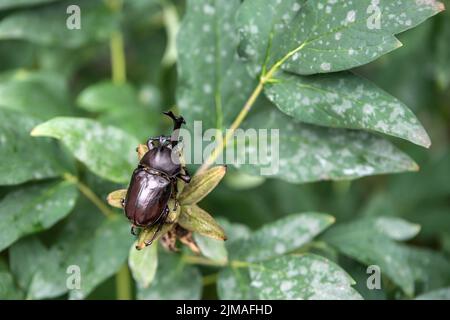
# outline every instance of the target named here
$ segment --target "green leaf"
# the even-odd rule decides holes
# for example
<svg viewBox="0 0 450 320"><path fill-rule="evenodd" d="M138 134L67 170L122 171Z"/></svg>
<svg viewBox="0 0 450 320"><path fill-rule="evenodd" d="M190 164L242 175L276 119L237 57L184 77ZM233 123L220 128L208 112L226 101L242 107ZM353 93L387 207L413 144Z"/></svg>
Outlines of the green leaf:
<svg viewBox="0 0 450 320"><path fill-rule="evenodd" d="M367 226L363 229L360 224L349 223L345 225L338 225L331 229L324 235L324 239L331 245L337 248L340 252L366 265L378 265L384 275L387 275L390 279L404 290L407 294L412 295L414 288L414 276L412 271L408 264L406 254L402 247L378 232L374 232L372 226Z"/></svg>
<svg viewBox="0 0 450 320"><path fill-rule="evenodd" d="M255 261L263 261L292 251L299 248L309 242L316 236L332 224L335 220L333 216L317 213L304 213L302 214L293 214L266 225L251 234L249 238L244 240L240 239L230 243L230 250L231 258L236 260Z"/></svg>
<svg viewBox="0 0 450 320"><path fill-rule="evenodd" d="M405 139L424 147L429 147L431 143L427 133L414 115L406 105L365 79L346 72L341 73L304 77L282 73L276 76L276 83L266 85L266 93L269 99L282 111L300 121L308 123L338 128L361 129L378 132Z"/></svg>
<svg viewBox="0 0 450 320"><path fill-rule="evenodd" d="M115 217L104 221L101 225L85 244L82 242L77 244L78 250L86 245L88 246L82 249L86 252L78 252L79 257L71 255L66 261L67 264L74 264L81 263L80 268L83 276L81 290L71 290L69 293L69 298L74 299L84 299L94 289L105 280L115 274L121 267L126 260L127 255L131 240L128 225L123 221L122 217Z"/></svg>
<svg viewBox="0 0 450 320"><path fill-rule="evenodd" d="M228 253L224 241L207 237L197 233L193 233L193 235L195 242L199 248L201 253L206 257L212 260L216 261L220 263L226 263L228 259Z"/></svg>
<svg viewBox="0 0 450 320"><path fill-rule="evenodd" d="M37 118L45 120L58 115L67 115L70 113L69 104L66 98L67 90L64 79L59 75L54 73L38 72L31 73L20 69L19 71L2 75L0 81L0 107L17 110L33 116Z"/></svg>
<svg viewBox="0 0 450 320"><path fill-rule="evenodd" d="M444 252L445 253L449 254L450 252L450 233L447 233L447 232L442 235L440 240L442 244L442 249Z"/></svg>
<svg viewBox="0 0 450 320"><path fill-rule="evenodd" d="M61 46L69 48L76 48L91 43L106 40L117 27L118 21L118 15L109 10L101 1L96 1L82 0L76 2L80 9L81 28L72 30L67 27L66 22L70 15L66 13L68 6L74 3L69 2L58 4L52 6L19 11L11 14L2 19L0 23L0 39L17 39L30 41L39 45L54 46Z"/></svg>
<svg viewBox="0 0 450 320"><path fill-rule="evenodd" d="M19 184L27 181L57 177L61 175L65 172L73 169L63 153L54 142L44 138L35 139L29 136L31 129L38 124L38 120L18 112L0 108L0 117L2 120L0 124L0 157L2 161L0 165L0 185L8 185ZM32 152L32 156L28 155Z"/></svg>
<svg viewBox="0 0 450 320"><path fill-rule="evenodd" d="M195 267L189 266L184 264L179 255L169 254L160 254L157 272L154 280L149 288L138 288L137 297L141 300L195 300L200 299L202 290L202 280L199 270Z"/></svg>
<svg viewBox="0 0 450 320"><path fill-rule="evenodd" d="M336 264L322 257L310 254L298 256L286 256L249 266L252 288L258 299L297 299L320 300L345 300L362 299L358 292L351 287L354 283L350 276Z"/></svg>
<svg viewBox="0 0 450 320"><path fill-rule="evenodd" d="M413 296L415 289L415 284L420 282L423 287L431 289L439 283L445 282L450 280L450 264L445 258L434 252L427 250L409 247L395 242L387 237L386 233L392 237L393 232L385 229L380 230L379 227L375 227L366 220L358 221L336 226L332 228L323 236L324 240L344 254L366 265L378 265L382 272L382 274L387 276L405 292L409 296ZM395 238L404 238L397 234L395 234Z"/></svg>
<svg viewBox="0 0 450 320"><path fill-rule="evenodd" d="M47 229L66 216L71 211L75 204L77 196L77 190L75 185L69 182L64 181L27 186L12 192L2 199L0 207L0 251L7 247L21 237L33 233Z"/></svg>
<svg viewBox="0 0 450 320"><path fill-rule="evenodd" d="M252 78L243 72L244 64L235 57L230 63L230 57L235 56L234 17L239 1L201 1L189 2L187 11L178 39L180 76L177 94L177 100L181 111L193 126L193 120L202 120L203 129L214 127L222 128L217 123L222 122L224 126L234 118L245 103L256 86L256 77ZM264 129L280 129L279 172L263 174L269 176L275 176L291 182L300 183L333 179L351 179L369 175L417 170L417 165L408 157L386 141L368 134L341 130L332 130L300 124L292 124L292 119L281 115L274 111L263 109L259 99L253 109L266 111L258 115L250 115L248 120L243 124L243 128ZM262 175L261 168L270 167L261 163L249 165L236 166L251 175ZM215 33L207 31L214 24L229 29L227 33L219 32L220 37ZM246 156L257 146L251 145ZM269 162L276 167L276 160ZM228 113L220 119L223 112ZM265 5L260 8L271 8ZM217 106L214 110L210 106Z"/></svg>
<svg viewBox="0 0 450 320"><path fill-rule="evenodd" d="M12 275L9 271L6 264L3 260L0 260L0 297L4 300L11 300L22 299L23 294L22 293L16 286Z"/></svg>
<svg viewBox="0 0 450 320"><path fill-rule="evenodd" d="M447 256L432 250L424 248L406 247L405 251L408 259L408 264L412 271L415 281L415 293L437 289L443 286L450 286L450 261Z"/></svg>
<svg viewBox="0 0 450 320"><path fill-rule="evenodd" d="M179 197L180 205L191 205L195 204L199 202L211 192L219 183L224 176L227 170L226 166L216 166L206 171L199 174L197 174L191 179L190 183L185 186L182 192Z"/></svg>
<svg viewBox="0 0 450 320"><path fill-rule="evenodd" d="M220 217L215 220L222 226L223 230L224 229L227 236L230 241L227 241L226 244L229 245L230 243L235 241L239 239L247 239L251 236L251 231L247 225L239 223L230 222L224 218Z"/></svg>
<svg viewBox="0 0 450 320"><path fill-rule="evenodd" d="M129 228L121 217L115 216L106 220L99 215L93 208L84 206L76 209L49 249L46 257L38 266L37 270L34 274L28 292L28 297L32 299L39 299L56 297L68 292L70 299L84 299L91 293L93 289L117 272L126 260L130 246L133 240L129 232ZM79 267L81 278L80 289L69 289L66 284L71 275L68 271L70 266Z"/></svg>
<svg viewBox="0 0 450 320"><path fill-rule="evenodd" d="M289 0L269 2L262 0L250 0L244 2L237 15L237 23L241 39L240 52L249 62L249 69L253 75L263 74L274 66L279 64L285 70L299 74L308 74L334 72L348 69L368 63L402 45L394 35L416 26L445 8L439 1L411 1L407 3L387 1L373 5L371 0L365 0L342 3L338 1L332 2L325 0ZM379 24L375 23L377 15L381 19Z"/></svg>
<svg viewBox="0 0 450 320"><path fill-rule="evenodd" d="M67 274L65 269L62 270L64 263L61 259L60 253L54 250L50 250L44 246L42 242L37 237L27 237L13 244L10 249L10 263L12 272L20 287L26 294L26 299L39 299L50 298L60 296L67 292L66 279L69 275Z"/></svg>
<svg viewBox="0 0 450 320"><path fill-rule="evenodd" d="M217 284L217 289L218 297L222 300L244 300L255 299L250 284L251 282L248 268L238 268L228 267L222 269L219 273Z"/></svg>
<svg viewBox="0 0 450 320"><path fill-rule="evenodd" d="M114 207L118 208L123 209L123 201L125 200L128 189L120 189L109 193L107 197L107 200L108 204Z"/></svg>
<svg viewBox="0 0 450 320"><path fill-rule="evenodd" d="M138 93L132 85L128 84L115 84L110 81L102 81L86 88L81 92L77 98L77 103L79 107L91 112L99 113L97 120L102 123L118 127L143 140L147 140L149 137L158 135L159 121L161 116L153 105L151 109L138 97Z"/></svg>
<svg viewBox="0 0 450 320"><path fill-rule="evenodd" d="M20 292L15 286L14 284L14 280L11 275L11 274L5 271L0 271L0 295L2 298L2 300L12 300L21 299L22 296Z"/></svg>
<svg viewBox="0 0 450 320"><path fill-rule="evenodd" d="M264 183L267 180L263 177L250 175L237 171L228 172L223 182L229 187L238 190L244 190L256 188Z"/></svg>
<svg viewBox="0 0 450 320"><path fill-rule="evenodd" d="M103 124L117 127L138 138L143 141L147 141L148 137L160 136L161 132L158 125L161 117L160 113L153 110L149 110L142 106L138 106L134 108L128 108L124 107L100 114L97 120Z"/></svg>
<svg viewBox="0 0 450 320"><path fill-rule="evenodd" d="M369 219L365 220L368 224L372 225L380 232L384 234L390 238L394 240L403 241L408 240L414 237L419 233L421 228L420 225L409 222L400 218L394 217L382 217L384 216L373 219Z"/></svg>
<svg viewBox="0 0 450 320"><path fill-rule="evenodd" d="M418 296L417 295L416 300L450 300L450 288L443 288L441 289L435 290Z"/></svg>
<svg viewBox="0 0 450 320"><path fill-rule="evenodd" d="M101 177L114 182L125 183L129 181L132 172L137 163L135 150L139 142L136 138L128 134L117 128L103 125L95 121L90 119L63 117L57 117L39 125L33 129L32 136L47 136L56 138L62 141L79 161L83 162L90 170Z"/></svg>
<svg viewBox="0 0 450 320"><path fill-rule="evenodd" d="M143 250L136 250L136 242L131 246L128 258L128 263L133 277L137 283L141 287L146 288L150 285L153 280L156 273L158 262L157 249L157 245L150 246L142 249Z"/></svg>
<svg viewBox="0 0 450 320"><path fill-rule="evenodd" d="M34 6L32 5L44 4L57 1L62 1L60 0L3 0L1 1L0 2L0 10L9 9L19 7Z"/></svg>
<svg viewBox="0 0 450 320"><path fill-rule="evenodd" d="M437 38L434 43L436 43L436 51L435 49L436 61L434 67L438 85L443 90L448 88L450 84L450 49L448 45L446 45L447 41L450 37L450 13L447 9L441 18L442 20L442 24L440 30L438 30L436 37Z"/></svg>
<svg viewBox="0 0 450 320"><path fill-rule="evenodd" d="M371 216L353 220L352 223L355 228L360 229L369 230L373 233L378 233L384 235L389 238L393 240L400 241L404 241L409 240L413 238L418 235L421 229L420 225L410 222L398 217L390 216L381 216L379 212L377 216L371 217ZM386 214L390 210L385 209L384 209ZM377 212L383 210L378 209Z"/></svg>
<svg viewBox="0 0 450 320"><path fill-rule="evenodd" d="M267 150L278 150L279 157L278 166L276 156L269 154L267 161L260 159L258 164L247 164L237 167L250 174L259 175L266 170L264 174L270 176L276 176L289 182L302 183L323 180L349 180L371 175L409 171L415 171L419 168L415 162L389 142L374 135L365 132L323 128L294 122L277 110L269 110L250 117L243 128L263 128L268 130L275 129L279 130L279 142L270 139L267 143ZM253 144L247 147L245 155L247 158L257 146Z"/></svg>
<svg viewBox="0 0 450 320"><path fill-rule="evenodd" d="M178 222L184 229L212 238L222 241L226 239L226 235L221 227L214 219L210 214L196 205L189 206L181 206L181 213Z"/></svg>
<svg viewBox="0 0 450 320"><path fill-rule="evenodd" d="M40 266L46 261L44 260L53 258L47 249L37 237L31 236L22 239L13 244L9 249L9 258L10 268L16 280L19 287L26 292L28 289L34 274L38 271Z"/></svg>
<svg viewBox="0 0 450 320"><path fill-rule="evenodd" d="M131 107L136 107L139 103L137 98L137 94L132 86L128 84L120 84L122 85L115 84L109 81L103 81L105 82L100 82L86 88L81 92L77 98L77 102L80 107L88 111L95 112L100 112L123 108L128 109Z"/></svg>
<svg viewBox="0 0 450 320"><path fill-rule="evenodd" d="M234 26L235 13L241 4L241 0L222 0L218 1L210 0L187 1L187 9L177 38L179 81L177 89L177 103L190 128L192 128L194 120L202 120L203 129L214 128L224 129L230 124L255 86L247 74L245 69L237 57L235 51L238 41Z"/></svg>

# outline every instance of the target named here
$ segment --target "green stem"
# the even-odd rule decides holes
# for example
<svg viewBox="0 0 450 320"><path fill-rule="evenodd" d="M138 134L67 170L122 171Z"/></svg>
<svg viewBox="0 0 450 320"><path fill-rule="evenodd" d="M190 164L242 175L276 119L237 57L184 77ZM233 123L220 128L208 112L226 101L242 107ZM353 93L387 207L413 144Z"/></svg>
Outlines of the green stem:
<svg viewBox="0 0 450 320"><path fill-rule="evenodd" d="M259 96L263 90L266 83L273 81L272 77L285 61L289 59L293 55L301 50L307 44L304 43L298 47L287 54L270 68L268 72L263 74L260 78L258 84L246 102L238 115L230 127L227 131L224 139L219 139L218 144L210 155L196 173L201 173L205 171L215 162L226 146L228 142L233 136L235 132L240 126L243 121L246 117Z"/></svg>
<svg viewBox="0 0 450 320"><path fill-rule="evenodd" d="M124 48L123 37L121 31L114 31L111 36L110 41L111 58L112 72L112 79L115 84L122 84L126 82L126 68Z"/></svg>
<svg viewBox="0 0 450 320"><path fill-rule="evenodd" d="M184 255L182 258L183 262L189 264L195 264L209 266L216 266L220 267L228 265L227 264L227 262L217 261L212 260L199 256Z"/></svg>
<svg viewBox="0 0 450 320"><path fill-rule="evenodd" d="M162 59L162 65L166 67L170 67L175 63L177 58L176 41L176 37L180 24L177 10L175 6L171 3L167 1L162 1L163 9L163 14L164 26L166 31L167 39L167 43L166 47L165 52Z"/></svg>
<svg viewBox="0 0 450 320"><path fill-rule="evenodd" d="M95 192L82 182L75 176L67 172L64 176L65 180L69 181L74 183L83 195L93 203L100 211L102 213L108 218L110 218L114 216L114 212L95 194Z"/></svg>
<svg viewBox="0 0 450 320"><path fill-rule="evenodd" d="M111 34L110 41L111 66L112 82L119 85L126 83L126 64L123 35L120 29L115 31ZM132 299L131 286L131 281L128 267L125 263L115 276L116 286L116 297L120 300L128 300ZM107 4L112 11L120 14L123 4L123 0L107 0Z"/></svg>
<svg viewBox="0 0 450 320"><path fill-rule="evenodd" d="M111 66L112 80L115 84L122 84L126 82L126 65L124 45L123 35L121 30L116 30L111 33L110 39ZM122 10L123 3L122 0L110 0L106 2L111 11L118 13Z"/></svg>
<svg viewBox="0 0 450 320"><path fill-rule="evenodd" d="M125 263L121 268L117 274L116 277L116 291L117 299L120 300L131 300L132 298L131 285L131 278L127 264Z"/></svg>
<svg viewBox="0 0 450 320"><path fill-rule="evenodd" d="M184 263L190 264L194 264L207 266L211 266L222 267L229 266L233 268L242 268L250 266L254 264L244 261L237 260L233 260L228 262L210 260L210 259L199 256L184 255L182 259Z"/></svg>
<svg viewBox="0 0 450 320"><path fill-rule="evenodd" d="M233 122L229 129L227 129L226 136L222 139L218 139L218 143L216 147L196 173L199 174L209 169L211 165L215 162L226 146L228 142L233 136L236 129L238 129L242 122L246 117L251 108L256 101L263 89L264 83L261 79L256 87L245 104L236 118Z"/></svg>
<svg viewBox="0 0 450 320"><path fill-rule="evenodd" d="M219 273L214 273L212 274L208 274L210 275L203 276L202 280L203 286L206 286L211 285L217 282L218 274Z"/></svg>

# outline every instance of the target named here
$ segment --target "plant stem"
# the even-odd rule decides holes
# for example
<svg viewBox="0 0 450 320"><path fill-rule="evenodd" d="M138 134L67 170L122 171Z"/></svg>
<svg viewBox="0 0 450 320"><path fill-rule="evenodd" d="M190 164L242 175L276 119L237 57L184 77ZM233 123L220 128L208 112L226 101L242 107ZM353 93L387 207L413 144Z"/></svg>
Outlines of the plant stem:
<svg viewBox="0 0 450 320"><path fill-rule="evenodd" d="M199 256L184 255L182 259L184 263L190 264L194 264L207 266L211 266L222 267L229 266L233 268L242 268L250 266L254 264L244 261L237 260L227 261L218 261L210 260L210 259Z"/></svg>
<svg viewBox="0 0 450 320"><path fill-rule="evenodd" d="M113 83L120 85L126 83L126 64L124 44L122 31L120 29L115 31L111 34L110 41L111 69L112 79ZM132 298L130 273L129 272L128 265L125 263L118 272L115 277L116 287L116 298L119 300L131 300ZM107 4L112 11L120 14L123 4L123 0L107 0Z"/></svg>
<svg viewBox="0 0 450 320"><path fill-rule="evenodd" d="M119 300L131 300L132 298L131 287L131 279L128 267L126 263L121 267L121 268L117 274L116 277L116 294L117 294L116 298Z"/></svg>
<svg viewBox="0 0 450 320"><path fill-rule="evenodd" d="M126 68L124 48L122 32L118 31L114 31L111 36L110 41L111 54L112 74L112 79L115 84L122 84L126 82Z"/></svg>
<svg viewBox="0 0 450 320"><path fill-rule="evenodd" d="M229 129L227 129L225 137L222 139L218 139L218 143L217 145L211 154L199 169L197 172L197 174L201 173L207 170L214 162L223 151L227 144L234 134L235 130L240 126L242 122L245 118L253 105L256 101L263 89L264 83L262 79L261 79L242 109L236 118L233 122Z"/></svg>
<svg viewBox="0 0 450 320"><path fill-rule="evenodd" d="M232 138L235 132L239 127L249 112L259 96L263 90L265 84L271 81L274 74L281 66L281 65L293 55L302 49L306 44L305 42L298 47L287 54L281 59L274 64L267 73L261 75L260 79L256 87L246 102L238 115L230 127L226 132L224 139L219 139L218 143L211 154L202 165L197 172L197 174L206 171L217 159L227 145L228 141Z"/></svg>
<svg viewBox="0 0 450 320"><path fill-rule="evenodd" d="M111 66L112 80L115 84L122 84L126 82L126 64L124 46L123 35L120 30L116 30L112 32L110 39ZM123 4L122 0L108 0L107 3L111 11L118 13L122 10L122 6Z"/></svg>
<svg viewBox="0 0 450 320"><path fill-rule="evenodd" d="M202 280L203 286L207 286L213 284L217 282L218 274L219 273L214 273L212 274L208 274L210 275L203 276Z"/></svg>
<svg viewBox="0 0 450 320"><path fill-rule="evenodd" d="M219 266L219 267L228 265L226 261L222 262L223 261L216 261L212 260L199 256L183 255L183 257L182 258L184 263L191 264L196 264L208 266Z"/></svg>
<svg viewBox="0 0 450 320"><path fill-rule="evenodd" d="M167 37L167 43L165 51L162 60L161 64L167 68L171 66L175 63L177 58L176 41L176 37L180 24L177 10L175 6L171 2L167 1L162 1L163 9L163 19Z"/></svg>
<svg viewBox="0 0 450 320"><path fill-rule="evenodd" d="M77 187L83 195L93 203L100 211L102 213L108 218L110 218L114 216L114 212L99 198L91 188L82 182L75 176L69 173L65 173L64 176L65 180L75 183Z"/></svg>

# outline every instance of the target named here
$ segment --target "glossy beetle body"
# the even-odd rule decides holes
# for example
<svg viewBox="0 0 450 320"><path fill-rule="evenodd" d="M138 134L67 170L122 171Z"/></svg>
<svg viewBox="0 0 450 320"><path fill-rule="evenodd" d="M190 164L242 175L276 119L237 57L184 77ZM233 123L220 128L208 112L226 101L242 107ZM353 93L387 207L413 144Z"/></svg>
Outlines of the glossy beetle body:
<svg viewBox="0 0 450 320"><path fill-rule="evenodd" d="M167 204L173 191L171 181L163 176L154 174L148 171L144 168L137 168L133 173L125 201L124 207L126 216L134 225L143 227L152 225L160 219L167 208Z"/></svg>
<svg viewBox="0 0 450 320"><path fill-rule="evenodd" d="M134 227L151 227L158 224L158 228L153 237L147 244L150 244L167 219L168 214L170 210L167 205L170 198L176 199L177 189L177 179L179 178L187 183L190 181L190 177L185 168L183 168L179 161L174 161L172 153L173 149L178 143L178 130L184 122L183 117L177 117L171 112L164 113L173 119L174 123L174 134L170 137L163 136L151 138L147 141L148 151L142 158L139 163L138 167L134 170L126 196L123 202L123 206L125 214L132 224L132 233L135 234Z"/></svg>

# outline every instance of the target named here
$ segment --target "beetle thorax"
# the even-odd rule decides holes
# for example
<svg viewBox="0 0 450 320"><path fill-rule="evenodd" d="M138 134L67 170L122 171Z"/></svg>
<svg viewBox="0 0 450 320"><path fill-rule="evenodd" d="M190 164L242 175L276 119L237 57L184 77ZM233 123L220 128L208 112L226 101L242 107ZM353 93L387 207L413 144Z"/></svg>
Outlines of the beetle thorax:
<svg viewBox="0 0 450 320"><path fill-rule="evenodd" d="M172 156L172 149L166 146L160 146L155 148L148 151L141 160L140 163L143 166L153 169L157 170L171 177L175 175L180 172L181 168L179 161L177 163L173 161Z"/></svg>

